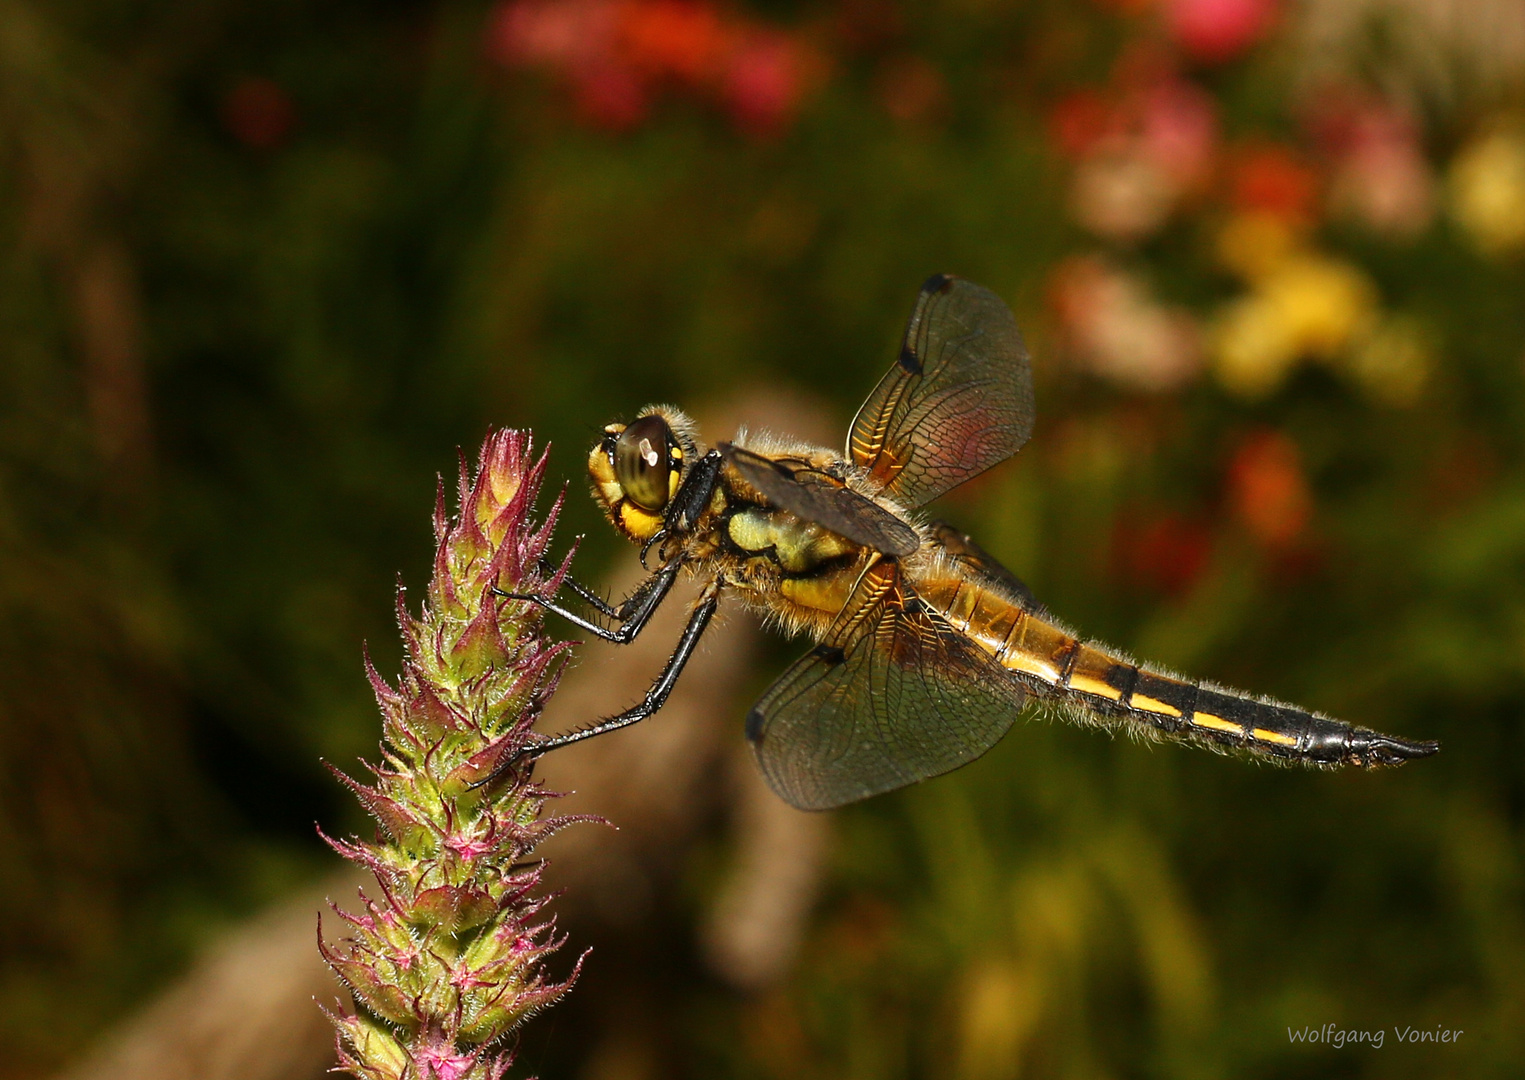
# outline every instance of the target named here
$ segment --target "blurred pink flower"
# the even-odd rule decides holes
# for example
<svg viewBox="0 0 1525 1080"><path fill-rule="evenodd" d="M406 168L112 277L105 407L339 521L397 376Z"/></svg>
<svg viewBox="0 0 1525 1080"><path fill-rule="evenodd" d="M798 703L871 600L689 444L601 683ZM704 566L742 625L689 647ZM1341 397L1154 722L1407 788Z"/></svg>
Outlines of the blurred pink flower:
<svg viewBox="0 0 1525 1080"><path fill-rule="evenodd" d="M1174 40L1193 58L1208 62L1224 62L1236 58L1263 38L1274 24L1279 13L1279 0L1166 0L1164 13L1167 27Z"/></svg>
<svg viewBox="0 0 1525 1080"><path fill-rule="evenodd" d="M1210 95L1195 84L1177 77L1160 79L1140 92L1139 139L1149 157L1168 171L1180 185L1191 186L1205 180L1211 169L1217 144L1217 121L1215 105Z"/></svg>
<svg viewBox="0 0 1525 1080"><path fill-rule="evenodd" d="M729 58L724 78L723 95L735 125L748 134L763 136L777 134L793 120L804 95L814 59L799 42L784 33L756 27L747 32Z"/></svg>
<svg viewBox="0 0 1525 1080"><path fill-rule="evenodd" d="M1112 240L1133 241L1158 231L1186 195L1202 187L1211 175L1218 142L1216 111L1209 95L1154 58L1137 58L1121 65L1117 89L1108 95L1092 90L1079 91L1058 102L1050 116L1051 134L1064 152L1077 160L1070 202L1077 221L1093 232Z"/></svg>
<svg viewBox="0 0 1525 1080"><path fill-rule="evenodd" d="M1429 226L1436 210L1436 178L1424 153L1417 124L1410 112L1366 93L1336 90L1321 91L1314 99L1308 126L1333 165L1328 199L1332 211L1356 218L1374 231L1396 237L1412 237Z"/></svg>
<svg viewBox="0 0 1525 1080"><path fill-rule="evenodd" d="M1070 93L1054 106L1049 117L1050 134L1062 152L1073 158L1081 158L1102 148L1129 144L1184 183L1202 179L1211 164L1218 140L1216 108L1212 96L1173 71L1151 65L1142 73L1127 72L1116 81L1121 85L1110 91L1087 88Z"/></svg>
<svg viewBox="0 0 1525 1080"><path fill-rule="evenodd" d="M495 59L507 64L536 64L567 70L574 70L606 59L613 54L620 23L621 0L507 0L494 10L487 32L488 51Z"/></svg>
<svg viewBox="0 0 1525 1080"><path fill-rule="evenodd" d="M1153 392L1171 391L1194 379L1201 369L1200 335L1194 320L1185 309L1165 306L1154 298L1142 279L1097 256L1075 256L1058 265L1051 278L1050 297L1069 349L1082 368L1131 389Z"/></svg>
<svg viewBox="0 0 1525 1080"><path fill-rule="evenodd" d="M566 78L579 114L592 125L622 131L641 123L649 111L650 92L642 77L623 56L622 39L628 0L509 0L496 8L488 30L488 50L501 63L546 67Z"/></svg>

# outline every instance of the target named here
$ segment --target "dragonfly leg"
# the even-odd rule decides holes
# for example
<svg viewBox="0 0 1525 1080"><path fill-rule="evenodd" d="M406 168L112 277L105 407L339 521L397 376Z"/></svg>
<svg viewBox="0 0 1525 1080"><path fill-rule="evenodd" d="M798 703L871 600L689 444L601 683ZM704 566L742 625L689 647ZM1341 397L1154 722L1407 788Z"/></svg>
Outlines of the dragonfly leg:
<svg viewBox="0 0 1525 1080"><path fill-rule="evenodd" d="M570 589L584 602L604 617L621 621L620 609L623 605L616 606L612 605L597 591L585 585L569 575L563 579L563 585ZM554 573L554 565L549 572Z"/></svg>
<svg viewBox="0 0 1525 1080"><path fill-rule="evenodd" d="M525 751L538 756L555 749L631 725L649 717L662 708L711 620L718 606L723 580L717 577L706 587L692 613L676 647L664 667L639 704L614 716L605 718L587 727L550 738Z"/></svg>
<svg viewBox="0 0 1525 1080"><path fill-rule="evenodd" d="M620 604L611 606L586 586L569 582L574 592L600 614L617 621L618 625L612 628L606 627L557 604L554 600L538 594L499 593L506 598L530 602L569 621L575 626L604 640L617 644L628 644L638 636L670 590L683 564L682 556L677 556L667 562L644 581Z"/></svg>

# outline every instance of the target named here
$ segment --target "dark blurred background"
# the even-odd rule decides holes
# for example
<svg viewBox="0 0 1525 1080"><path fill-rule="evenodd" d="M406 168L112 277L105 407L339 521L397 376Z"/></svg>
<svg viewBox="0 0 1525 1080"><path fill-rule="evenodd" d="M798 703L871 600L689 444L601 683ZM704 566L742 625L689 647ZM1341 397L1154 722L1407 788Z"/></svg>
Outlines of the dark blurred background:
<svg viewBox="0 0 1525 1080"><path fill-rule="evenodd" d="M1513 0L777 0L157 0L0 0L0 1078L50 1076L119 1028L256 913L317 889L337 868L312 831L364 828L357 809L318 764L373 752L379 726L359 664L364 641L384 673L397 669L393 583L426 579L435 478L498 423L533 427L571 493L561 540L587 533L577 568L595 581L632 562L583 494L583 455L599 425L665 399L725 424L756 402L833 443L889 359L921 279L946 270L994 287L1015 309L1035 354L1040 420L1028 450L936 508L981 539L1067 621L1150 660L1405 736L1444 740L1441 757L1370 775L1293 772L1035 722L959 774L800 826L745 793L736 769L682 772L697 793L646 822L659 885L566 910L574 948L598 942L582 989L527 1029L519 1073L561 1077L1509 1077L1525 1065L1525 10ZM798 646L735 637L748 656L701 712L739 756L744 706ZM628 772L617 758L579 797L617 820ZM1383 1048L1298 1044L1287 1031L1386 1029ZM1462 1029L1456 1045L1403 1046L1392 1028ZM753 867L753 913L726 890L730 866ZM663 738L661 717L620 737L631 755ZM310 944L313 900L297 904L299 939ZM634 698L650 669L631 672L614 698Z"/></svg>

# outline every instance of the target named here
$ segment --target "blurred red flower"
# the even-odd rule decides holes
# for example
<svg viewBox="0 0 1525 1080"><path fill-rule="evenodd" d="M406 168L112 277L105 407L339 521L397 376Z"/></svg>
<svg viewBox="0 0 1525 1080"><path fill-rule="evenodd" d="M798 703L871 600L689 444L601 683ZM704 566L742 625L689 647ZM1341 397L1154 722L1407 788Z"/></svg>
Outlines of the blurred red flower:
<svg viewBox="0 0 1525 1080"><path fill-rule="evenodd" d="M1207 568L1212 548L1212 532L1206 520L1173 512L1144 517L1136 511L1126 511L1117 518L1113 538L1115 570L1119 578L1131 585L1174 596L1188 592Z"/></svg>
<svg viewBox="0 0 1525 1080"><path fill-rule="evenodd" d="M279 84L267 78L247 77L238 82L228 94L223 104L222 117L226 129L242 144L257 150L269 150L281 145L293 130L297 118L294 104Z"/></svg>
<svg viewBox="0 0 1525 1080"><path fill-rule="evenodd" d="M1282 432L1264 429L1246 437L1235 450L1227 470L1227 496L1229 510L1258 540L1269 547L1282 548L1302 536L1312 518L1313 500L1301 463L1301 456L1295 443Z"/></svg>
<svg viewBox="0 0 1525 1080"><path fill-rule="evenodd" d="M614 131L621 131L637 127L649 114L651 94L646 82L630 67L616 62L588 66L574 75L575 101L580 114L592 125Z"/></svg>
<svg viewBox="0 0 1525 1080"><path fill-rule="evenodd" d="M1302 157L1289 148L1278 144L1265 143L1243 148L1236 154L1230 177L1230 200L1236 209L1265 212L1286 221L1305 222L1312 219L1319 188L1319 175Z"/></svg>
<svg viewBox="0 0 1525 1080"><path fill-rule="evenodd" d="M1165 19L1170 35L1194 59L1216 63L1234 59L1262 39L1273 26L1279 13L1277 0L1166 0Z"/></svg>
<svg viewBox="0 0 1525 1080"><path fill-rule="evenodd" d="M1078 158L1091 149L1112 128L1114 111L1107 97L1094 88L1085 88L1066 95L1052 109L1049 116L1049 128L1051 136L1060 150L1068 156Z"/></svg>
<svg viewBox="0 0 1525 1080"><path fill-rule="evenodd" d="M819 61L800 39L782 31L762 27L702 0L504 0L495 10L487 30L489 55L507 65L539 65L558 73L570 86L580 114L591 124L617 130L633 127L647 118L655 95L666 87L716 100L727 109L736 128L753 135L773 135L793 121Z"/></svg>
<svg viewBox="0 0 1525 1080"><path fill-rule="evenodd" d="M707 4L677 0L646 0L623 7L620 39L625 58L636 67L657 76L668 76L693 83L699 82L715 73L729 49L731 36L715 8Z"/></svg>

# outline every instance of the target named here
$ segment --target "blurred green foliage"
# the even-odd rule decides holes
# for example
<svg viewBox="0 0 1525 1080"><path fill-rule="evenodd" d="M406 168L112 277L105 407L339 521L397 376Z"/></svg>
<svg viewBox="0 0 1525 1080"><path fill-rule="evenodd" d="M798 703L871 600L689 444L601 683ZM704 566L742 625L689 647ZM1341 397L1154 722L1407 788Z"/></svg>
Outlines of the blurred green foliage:
<svg viewBox="0 0 1525 1080"><path fill-rule="evenodd" d="M1443 755L1387 774L1334 775L1270 769L1033 723L961 774L842 813L833 872L792 981L755 999L719 995L695 960L674 961L667 996L681 1005L664 1042L674 1075L759 1077L1274 1076L1513 1076L1525 1063L1525 737L1525 260L1479 249L1444 215L1402 243L1329 219L1316 235L1375 281L1385 307L1420 319L1434 344L1434 368L1417 404L1385 407L1320 367L1299 368L1269 395L1244 400L1199 377L1160 394L1108 381L1071 362L1046 292L1056 263L1101 244L1203 320L1238 287L1213 261L1211 204L1135 242L1098 241L1067 211L1069 173L1048 138L1049 111L1068 91L1105 82L1128 42L1156 34L1154 19L1087 3L755 3L745 11L825 57L797 112L759 135L681 87L614 132L578 112L561 82L492 58L490 5L468 1L2 0L0 15L0 828L7 856L0 902L0 1076L40 1076L222 925L325 866L310 825L352 813L317 765L373 746L377 721L358 667L361 641L392 671L391 583L423 580L434 477L491 424L532 425L574 490L563 536L588 532L580 572L592 578L617 547L578 488L589 432L651 399L705 404L780 379L830 398L845 421L887 361L917 285L930 271L957 271L1009 297L1033 344L1041 398L1037 436L1018 462L950 497L946 509L1084 631L1157 661L1399 734L1444 740ZM1225 137L1300 139L1289 87L1300 60L1290 31L1232 62L1189 71L1216 100ZM1291 442L1312 509L1293 546L1267 544L1235 512L1232 460L1246 438L1268 430ZM1414 80L1426 154L1443 163L1519 88L1439 88ZM1320 1048L1290 1044L1284 1029L1460 1027L1459 1046ZM1182 523L1159 568L1123 541L1135 521ZM580 1041L560 1029L541 1075L575 1075ZM934 73L920 100L893 96L905 70ZM691 910L663 917L683 957Z"/></svg>

